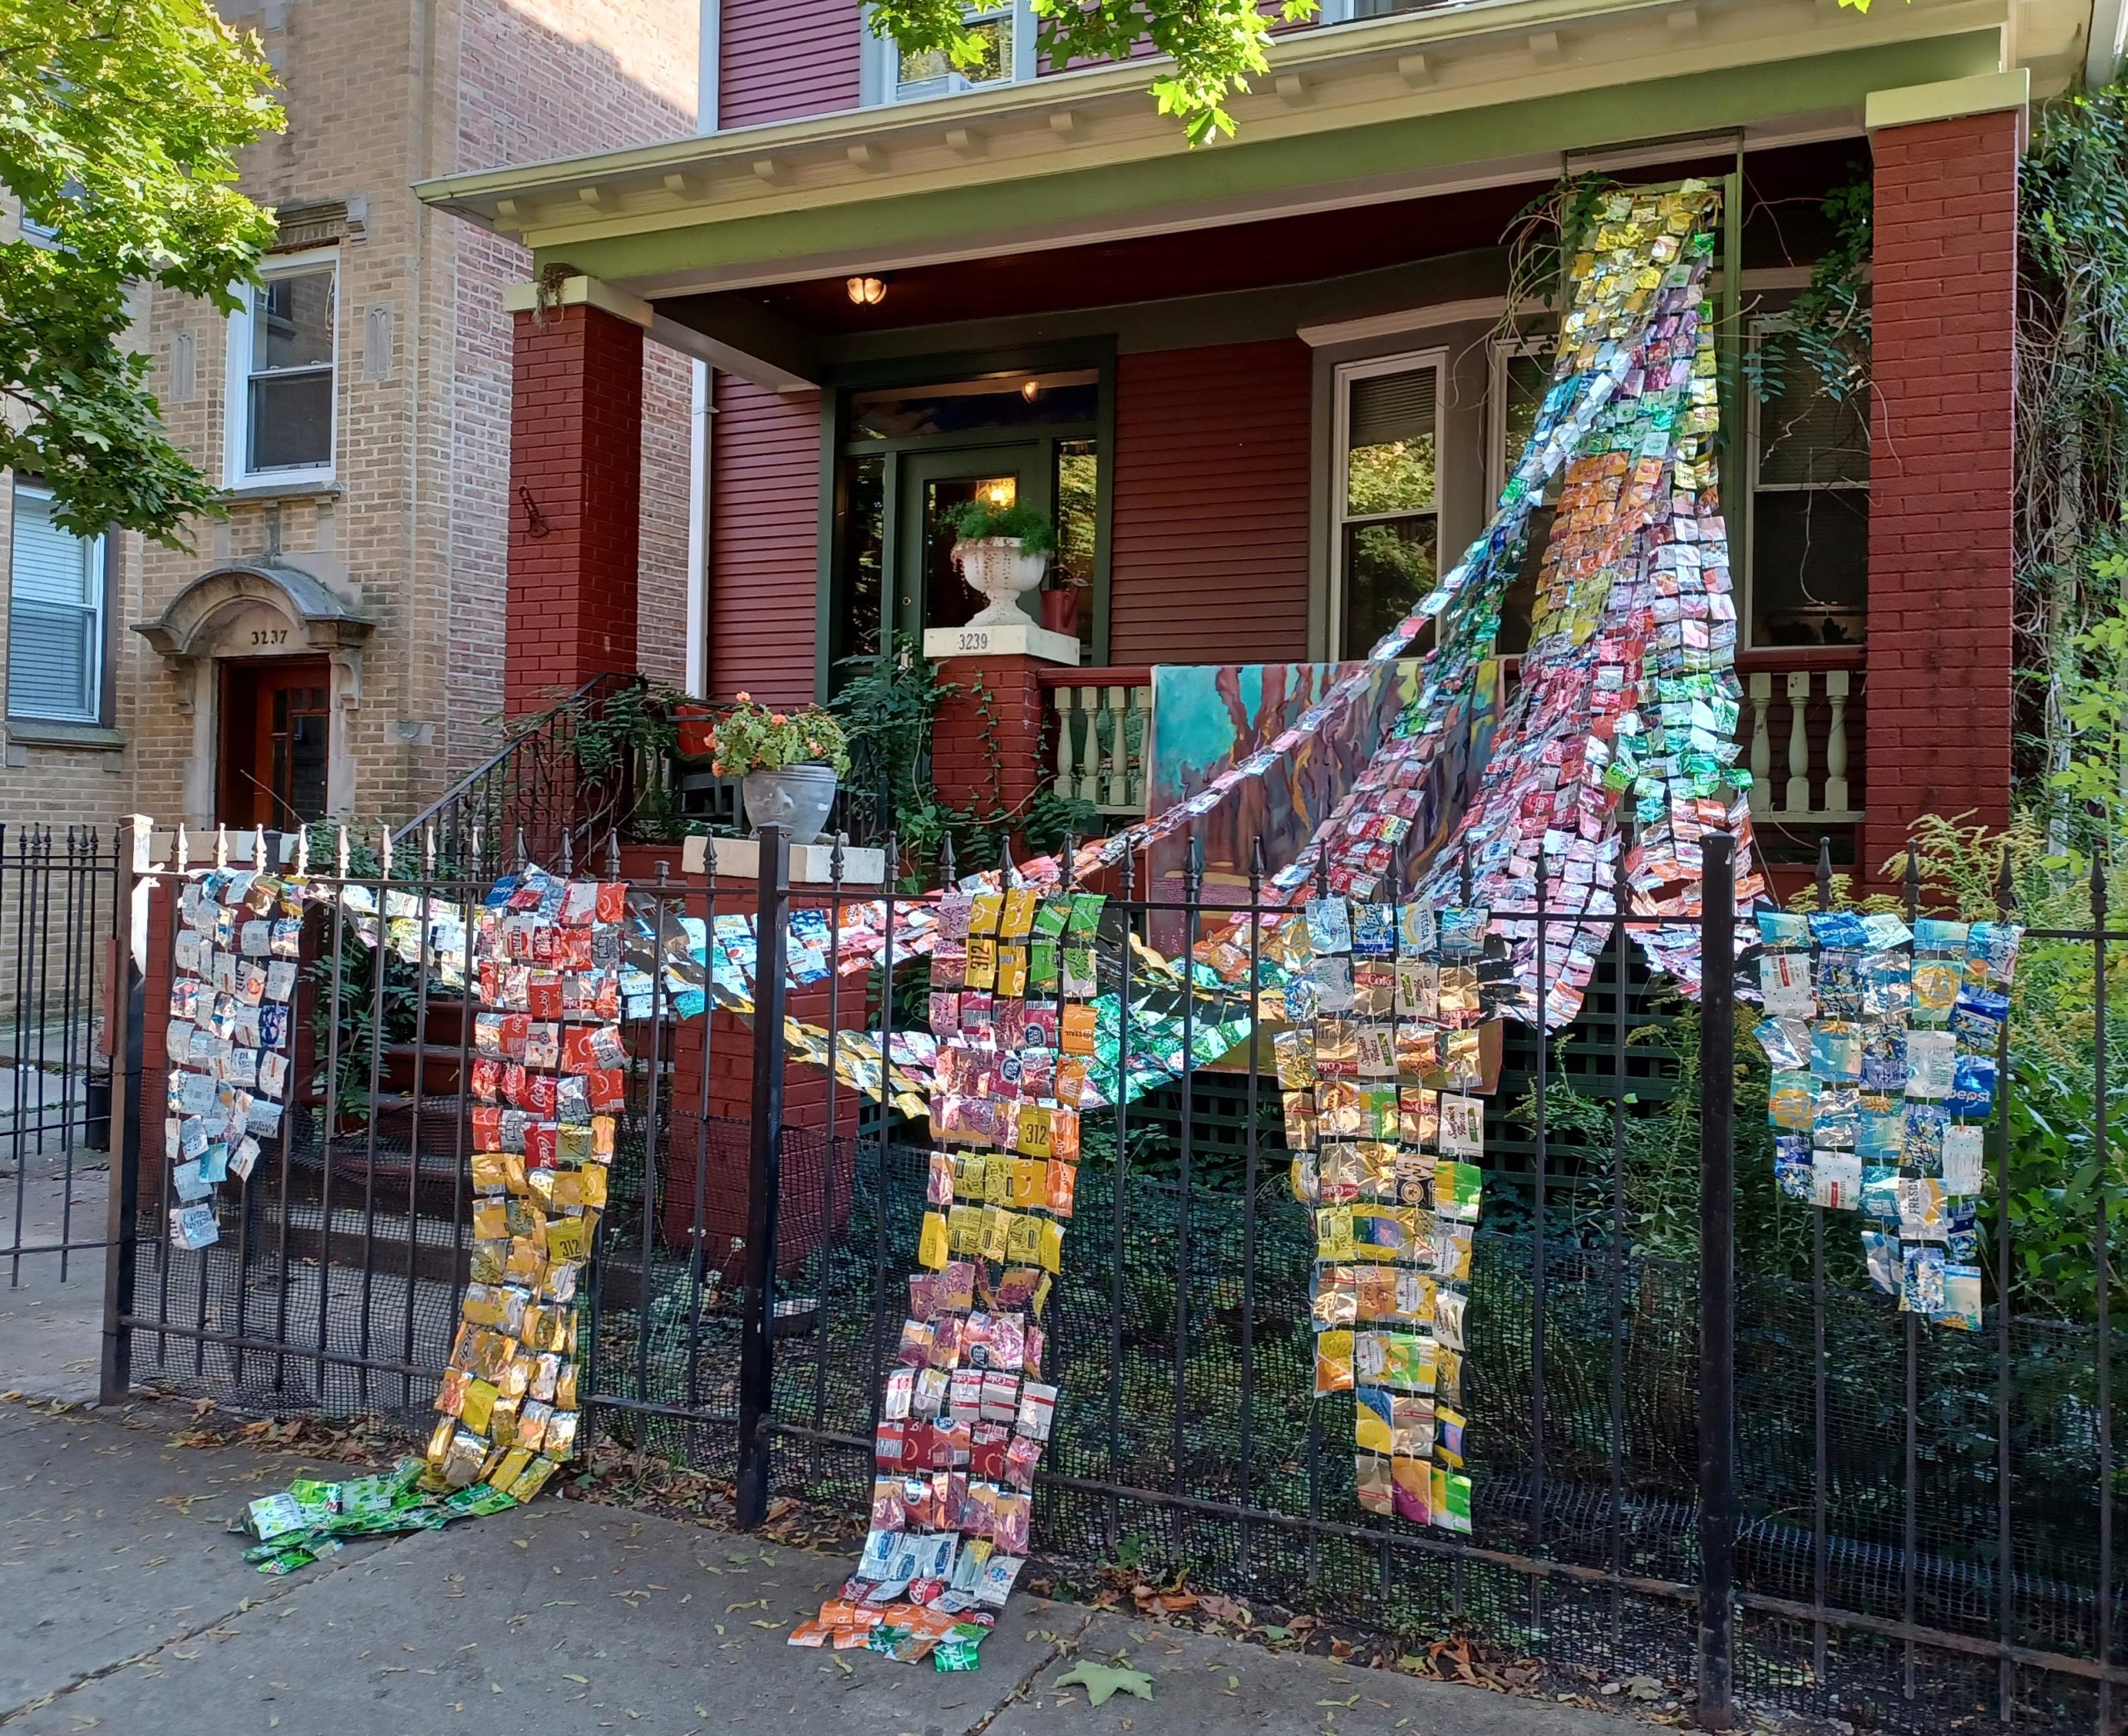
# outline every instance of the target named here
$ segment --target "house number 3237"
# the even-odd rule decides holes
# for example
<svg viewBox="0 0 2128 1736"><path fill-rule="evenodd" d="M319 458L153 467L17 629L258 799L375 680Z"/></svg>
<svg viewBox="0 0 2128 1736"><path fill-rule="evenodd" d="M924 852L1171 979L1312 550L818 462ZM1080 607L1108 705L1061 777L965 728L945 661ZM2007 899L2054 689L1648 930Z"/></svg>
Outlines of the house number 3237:
<svg viewBox="0 0 2128 1736"><path fill-rule="evenodd" d="M254 647L278 646L285 644L288 636L288 629L257 629L250 632L250 643Z"/></svg>

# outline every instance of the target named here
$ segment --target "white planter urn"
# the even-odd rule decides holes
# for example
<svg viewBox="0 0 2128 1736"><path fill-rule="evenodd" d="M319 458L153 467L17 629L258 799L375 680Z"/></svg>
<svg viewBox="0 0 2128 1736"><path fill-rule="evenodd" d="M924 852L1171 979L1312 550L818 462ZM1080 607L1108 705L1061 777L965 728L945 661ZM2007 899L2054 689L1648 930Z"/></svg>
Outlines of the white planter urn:
<svg viewBox="0 0 2128 1736"><path fill-rule="evenodd" d="M988 605L966 624L972 627L1031 625L1033 617L1018 605L1017 598L1040 586L1050 560L1047 553L1024 553L1017 536L961 539L955 543L951 557L968 586L988 599Z"/></svg>

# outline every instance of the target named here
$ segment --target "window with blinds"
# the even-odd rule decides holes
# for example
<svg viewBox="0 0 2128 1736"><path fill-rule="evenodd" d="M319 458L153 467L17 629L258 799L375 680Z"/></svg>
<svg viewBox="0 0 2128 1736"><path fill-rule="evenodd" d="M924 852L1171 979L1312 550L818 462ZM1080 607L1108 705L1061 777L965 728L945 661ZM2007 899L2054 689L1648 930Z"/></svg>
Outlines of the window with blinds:
<svg viewBox="0 0 2128 1736"><path fill-rule="evenodd" d="M1436 460L1442 356L1431 352L1345 365L1337 373L1339 457L1335 506L1336 656L1361 657L1434 587L1438 552Z"/></svg>
<svg viewBox="0 0 2128 1736"><path fill-rule="evenodd" d="M14 489L11 550L7 710L9 717L92 725L101 721L105 588L105 539L78 539L54 524L50 492L18 481Z"/></svg>
<svg viewBox="0 0 2128 1736"><path fill-rule="evenodd" d="M1753 396L1749 425L1751 443L1748 566L1750 644L1759 647L1860 643L1866 632L1869 451L1866 402L1857 394L1835 399L1807 360L1791 352L1783 354L1781 366L1759 368L1760 388ZM1756 345L1778 320L1759 322L1752 334Z"/></svg>

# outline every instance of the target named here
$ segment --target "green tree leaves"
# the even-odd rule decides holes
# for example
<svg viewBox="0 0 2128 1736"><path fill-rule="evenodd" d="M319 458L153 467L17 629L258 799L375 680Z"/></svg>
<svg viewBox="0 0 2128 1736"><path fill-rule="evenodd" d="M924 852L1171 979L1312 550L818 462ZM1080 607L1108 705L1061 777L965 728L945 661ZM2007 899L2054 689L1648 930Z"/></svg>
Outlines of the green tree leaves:
<svg viewBox="0 0 2128 1736"><path fill-rule="evenodd" d="M178 547L184 519L214 509L215 489L162 431L159 406L144 384L148 360L127 347L135 286L155 284L200 298L228 312L275 233L272 217L235 189L237 151L282 123L272 76L254 37L233 32L202 0L11 0L0 29L0 180L21 199L27 220L52 235L50 244L28 237L0 244L0 395L9 411L0 423L0 466L44 474L60 524L85 535L121 525Z"/></svg>

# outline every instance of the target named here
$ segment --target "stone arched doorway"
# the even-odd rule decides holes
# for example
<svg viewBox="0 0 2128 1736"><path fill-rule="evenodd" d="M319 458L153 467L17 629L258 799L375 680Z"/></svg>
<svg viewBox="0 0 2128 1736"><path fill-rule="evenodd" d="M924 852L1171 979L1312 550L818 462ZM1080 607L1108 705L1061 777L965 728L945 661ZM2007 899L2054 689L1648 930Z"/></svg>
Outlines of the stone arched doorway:
<svg viewBox="0 0 2128 1736"><path fill-rule="evenodd" d="M356 796L347 715L361 705L362 647L375 626L316 574L282 560L224 562L187 584L155 619L135 627L164 657L176 680L180 705L192 718L193 738L184 805L191 824L284 828L349 809Z"/></svg>

